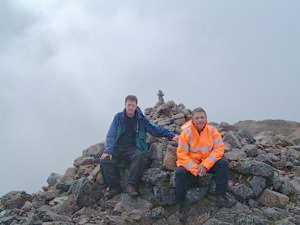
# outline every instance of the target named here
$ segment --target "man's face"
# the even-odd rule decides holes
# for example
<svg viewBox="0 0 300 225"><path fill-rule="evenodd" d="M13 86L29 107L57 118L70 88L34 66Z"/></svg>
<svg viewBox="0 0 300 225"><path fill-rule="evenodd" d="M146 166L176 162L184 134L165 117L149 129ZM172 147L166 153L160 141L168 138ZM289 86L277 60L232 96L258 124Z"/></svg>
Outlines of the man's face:
<svg viewBox="0 0 300 225"><path fill-rule="evenodd" d="M137 107L137 103L136 102L131 100L127 100L125 104L125 107L127 116L132 117L135 115L135 111Z"/></svg>
<svg viewBox="0 0 300 225"><path fill-rule="evenodd" d="M192 120L195 126L200 130L202 130L207 122L207 117L205 113L203 112L198 112L194 113L194 114L192 118Z"/></svg>

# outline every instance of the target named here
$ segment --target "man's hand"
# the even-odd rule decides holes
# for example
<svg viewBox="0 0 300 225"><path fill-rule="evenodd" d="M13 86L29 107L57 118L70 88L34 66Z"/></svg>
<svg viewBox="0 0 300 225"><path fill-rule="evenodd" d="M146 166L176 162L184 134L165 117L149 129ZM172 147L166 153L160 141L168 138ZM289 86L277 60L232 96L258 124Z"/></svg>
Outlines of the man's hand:
<svg viewBox="0 0 300 225"><path fill-rule="evenodd" d="M207 169L202 165L199 166L199 171L198 175L201 177L206 175L207 173Z"/></svg>
<svg viewBox="0 0 300 225"><path fill-rule="evenodd" d="M108 159L111 160L112 159L112 155L108 153L103 153L100 158L100 160Z"/></svg>
<svg viewBox="0 0 300 225"><path fill-rule="evenodd" d="M177 142L179 137L179 135L175 135L172 139L172 140Z"/></svg>

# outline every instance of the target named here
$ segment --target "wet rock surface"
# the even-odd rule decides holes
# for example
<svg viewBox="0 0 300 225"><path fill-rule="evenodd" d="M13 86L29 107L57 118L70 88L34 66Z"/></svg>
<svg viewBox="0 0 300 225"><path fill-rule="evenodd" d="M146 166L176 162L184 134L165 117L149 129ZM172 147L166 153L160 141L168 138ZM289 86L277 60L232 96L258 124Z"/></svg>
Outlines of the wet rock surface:
<svg viewBox="0 0 300 225"><path fill-rule="evenodd" d="M144 224L150 225L181 224L179 209L175 204L174 170L176 166L176 143L172 141L150 137L151 160L142 178L139 197L133 198L125 193L120 194L109 200L105 200L106 187L104 186L99 165L99 159L104 149L104 143L98 143L83 150L82 155L77 157L72 165L63 174L51 173L47 180L48 186L44 187L39 192L30 194L23 191L13 191L8 193L0 198L0 224L54 225L83 224ZM260 122L254 121L243 121L233 125L223 122L219 124L211 123L222 133L226 147L225 158L229 161L230 171L230 184L229 188L230 196L238 202L231 208L218 208L214 194L214 182L212 176L199 179L199 185L189 190L187 194L186 209L186 224L224 225L235 224L239 225L294 224L300 224L300 149L293 131L298 129L299 124L290 122L269 120ZM180 126L191 118L191 111L182 104L177 104L173 101L165 101L161 92L159 102L153 107L145 109L145 116L153 122L173 131L180 132ZM288 131L287 127L293 130Z"/></svg>

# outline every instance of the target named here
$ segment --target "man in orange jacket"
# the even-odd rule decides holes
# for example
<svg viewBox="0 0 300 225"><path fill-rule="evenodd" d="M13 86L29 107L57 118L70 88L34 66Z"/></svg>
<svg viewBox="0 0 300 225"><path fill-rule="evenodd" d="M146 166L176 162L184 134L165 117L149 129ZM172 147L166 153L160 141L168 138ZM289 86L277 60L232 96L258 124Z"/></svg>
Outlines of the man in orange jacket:
<svg viewBox="0 0 300 225"><path fill-rule="evenodd" d="M204 176L208 173L211 173L215 175L216 186L217 204L219 207L228 206L232 206L232 204L227 197L226 194L228 183L228 162L223 158L224 152L224 144L221 135L217 130L217 129L207 123L207 116L205 110L199 107L192 111L192 120L186 123L182 127L182 131L179 137L177 152L177 166L175 175L176 191L176 200L181 206L184 202L187 190L194 184L196 184L199 176Z"/></svg>

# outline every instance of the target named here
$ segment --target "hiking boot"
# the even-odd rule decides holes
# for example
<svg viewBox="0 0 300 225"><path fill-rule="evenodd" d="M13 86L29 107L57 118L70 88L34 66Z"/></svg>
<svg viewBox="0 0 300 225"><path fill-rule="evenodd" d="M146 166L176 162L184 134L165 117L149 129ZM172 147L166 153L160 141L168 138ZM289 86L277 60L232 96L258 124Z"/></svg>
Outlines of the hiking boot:
<svg viewBox="0 0 300 225"><path fill-rule="evenodd" d="M183 203L177 203L178 216L179 222L183 225L184 223L185 225L187 221L188 209L189 209L186 203L182 202Z"/></svg>
<svg viewBox="0 0 300 225"><path fill-rule="evenodd" d="M221 195L217 195L216 199L216 203L217 207L221 208L224 207L229 208L233 207L236 203L236 201L230 197L229 198L228 194L219 194Z"/></svg>
<svg viewBox="0 0 300 225"><path fill-rule="evenodd" d="M126 190L128 194L132 197L134 197L138 195L138 192L137 192L135 187L133 185L129 184L128 183L127 188Z"/></svg>
<svg viewBox="0 0 300 225"><path fill-rule="evenodd" d="M122 192L121 188L109 188L104 195L105 199L108 200L121 193Z"/></svg>

